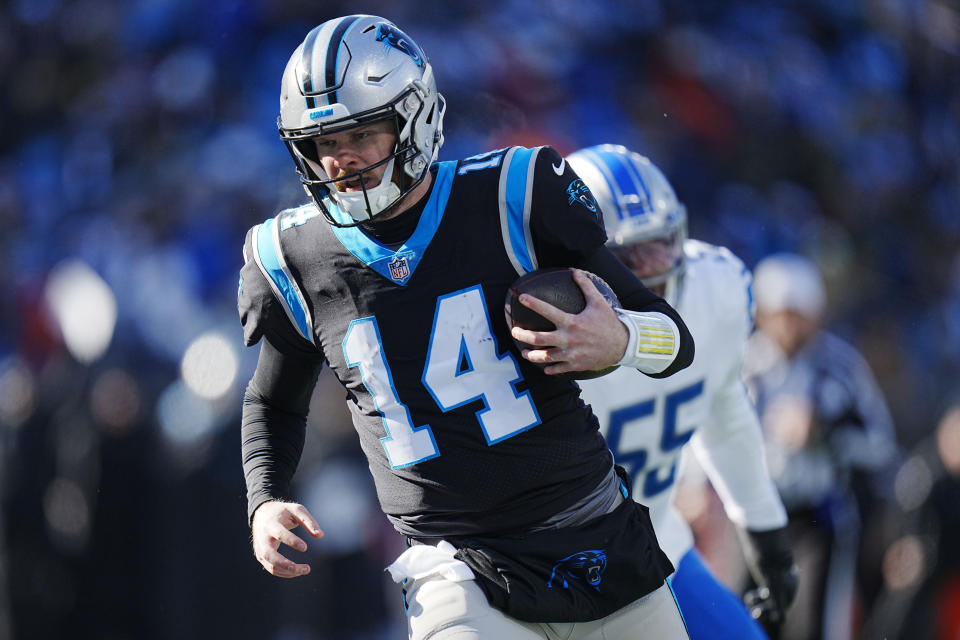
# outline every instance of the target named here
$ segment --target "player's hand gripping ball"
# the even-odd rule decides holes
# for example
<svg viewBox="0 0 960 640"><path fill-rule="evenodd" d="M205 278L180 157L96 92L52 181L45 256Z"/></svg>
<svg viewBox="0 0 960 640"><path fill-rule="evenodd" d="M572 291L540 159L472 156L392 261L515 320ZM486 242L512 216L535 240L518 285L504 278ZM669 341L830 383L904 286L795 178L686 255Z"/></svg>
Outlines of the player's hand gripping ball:
<svg viewBox="0 0 960 640"><path fill-rule="evenodd" d="M521 328L536 331L552 331L557 328L552 322L519 302L519 295L525 293L544 301L567 313L578 314L586 307L586 299L580 287L574 279L572 267L538 269L530 272L517 279L508 290L505 302L505 313L508 330L516 326ZM584 271L612 307L619 307L620 303L616 295L603 279L592 273ZM557 376L575 380L596 378L607 374L618 368L617 364L603 369L594 371L579 371L563 373ZM519 350L535 348L514 339Z"/></svg>

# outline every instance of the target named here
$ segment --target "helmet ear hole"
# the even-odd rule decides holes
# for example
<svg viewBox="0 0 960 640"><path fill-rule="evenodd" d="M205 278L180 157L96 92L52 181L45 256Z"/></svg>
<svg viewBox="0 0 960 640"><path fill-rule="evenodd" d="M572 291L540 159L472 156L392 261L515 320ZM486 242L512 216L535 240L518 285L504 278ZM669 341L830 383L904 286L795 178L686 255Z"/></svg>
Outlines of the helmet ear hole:
<svg viewBox="0 0 960 640"><path fill-rule="evenodd" d="M312 140L307 139L305 140L297 140L293 142L293 144L297 152L306 159L314 162L319 163L319 154L315 145Z"/></svg>

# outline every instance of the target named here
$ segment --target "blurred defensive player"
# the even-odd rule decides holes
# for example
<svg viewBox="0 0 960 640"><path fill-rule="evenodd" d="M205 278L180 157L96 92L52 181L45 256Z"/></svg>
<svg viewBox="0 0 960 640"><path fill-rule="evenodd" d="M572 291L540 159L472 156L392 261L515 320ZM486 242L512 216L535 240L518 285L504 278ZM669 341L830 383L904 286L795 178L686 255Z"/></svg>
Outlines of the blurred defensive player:
<svg viewBox="0 0 960 640"><path fill-rule="evenodd" d="M595 195L603 213L611 249L645 284L677 307L697 341L697 357L692 366L665 381L651 381L623 367L602 378L581 382L584 400L592 406L618 463L626 467L633 480L634 498L649 507L659 541L678 570L671 580L693 640L764 638L763 631L738 598L711 575L695 548L691 529L671 503L681 454L687 443L712 482L740 536L752 575L762 588L754 595L753 613L767 625L777 625L795 595L797 578L785 531L787 516L766 468L760 424L740 378L742 358L753 321L749 271L729 250L687 238L686 212L664 175L649 159L618 145L601 145L578 150L566 159Z"/></svg>
<svg viewBox="0 0 960 640"><path fill-rule="evenodd" d="M763 258L755 268L756 329L746 348L744 379L760 417L771 473L788 514L790 537L799 551L796 561L804 578L784 628L783 640L806 640L810 638L849 639L856 635L856 606L869 604L869 591L858 581L871 562L858 567L863 549L860 538L866 519L889 499L889 487L898 456L894 426L886 401L868 362L854 346L826 328L826 290L817 264L799 254L777 253Z"/></svg>
<svg viewBox="0 0 960 640"><path fill-rule="evenodd" d="M694 343L676 310L646 288L606 247L602 221L590 192L554 149L509 147L458 161L437 162L445 105L424 52L399 27L377 16L353 15L330 20L311 30L290 59L282 78L279 129L311 202L268 219L247 233L238 299L246 344L261 343L259 362L245 395L242 419L242 450L255 557L269 573L282 577L305 576L310 568L284 555L307 547L292 530L301 526L314 537L323 536L317 520L288 494L303 445L307 408L321 366L328 365L342 384L384 513L411 545L388 569L403 586L411 639L683 639L689 637L665 578L674 570L657 544L647 512L630 498L596 422L574 382L552 374L599 369L617 363L665 378L691 363ZM549 266L571 266L597 273L611 285L625 309L613 309L581 271L575 273L589 304L575 316L534 299L520 301L552 321L558 330L541 333L514 328L511 336L534 347L521 353L512 341L502 312L506 290L521 273ZM654 346L643 334L649 328L669 338Z"/></svg>

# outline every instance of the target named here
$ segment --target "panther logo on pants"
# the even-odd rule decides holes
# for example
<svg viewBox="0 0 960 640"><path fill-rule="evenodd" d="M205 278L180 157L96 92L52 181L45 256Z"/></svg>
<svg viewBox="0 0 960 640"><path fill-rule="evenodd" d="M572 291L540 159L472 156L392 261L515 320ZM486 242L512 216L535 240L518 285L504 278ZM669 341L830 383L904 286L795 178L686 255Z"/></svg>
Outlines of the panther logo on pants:
<svg viewBox="0 0 960 640"><path fill-rule="evenodd" d="M569 589L568 577L585 581L599 591L599 585L602 580L602 575L606 567L607 561L605 550L585 550L573 554L557 562L554 566L549 580L547 584L548 588L552 588L554 580L562 581L561 586Z"/></svg>

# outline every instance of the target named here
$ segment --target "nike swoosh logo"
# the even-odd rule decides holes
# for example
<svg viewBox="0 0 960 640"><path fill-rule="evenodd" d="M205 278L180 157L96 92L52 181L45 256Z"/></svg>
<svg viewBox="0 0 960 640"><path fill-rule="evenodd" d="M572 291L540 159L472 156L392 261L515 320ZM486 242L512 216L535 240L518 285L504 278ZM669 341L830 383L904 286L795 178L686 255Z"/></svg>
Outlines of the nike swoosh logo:
<svg viewBox="0 0 960 640"><path fill-rule="evenodd" d="M391 73L393 72L393 68L384 74L380 76L368 75L367 80L374 83L379 83Z"/></svg>
<svg viewBox="0 0 960 640"><path fill-rule="evenodd" d="M564 157L559 165L552 165L552 168L556 175L562 176L565 168L565 159Z"/></svg>

